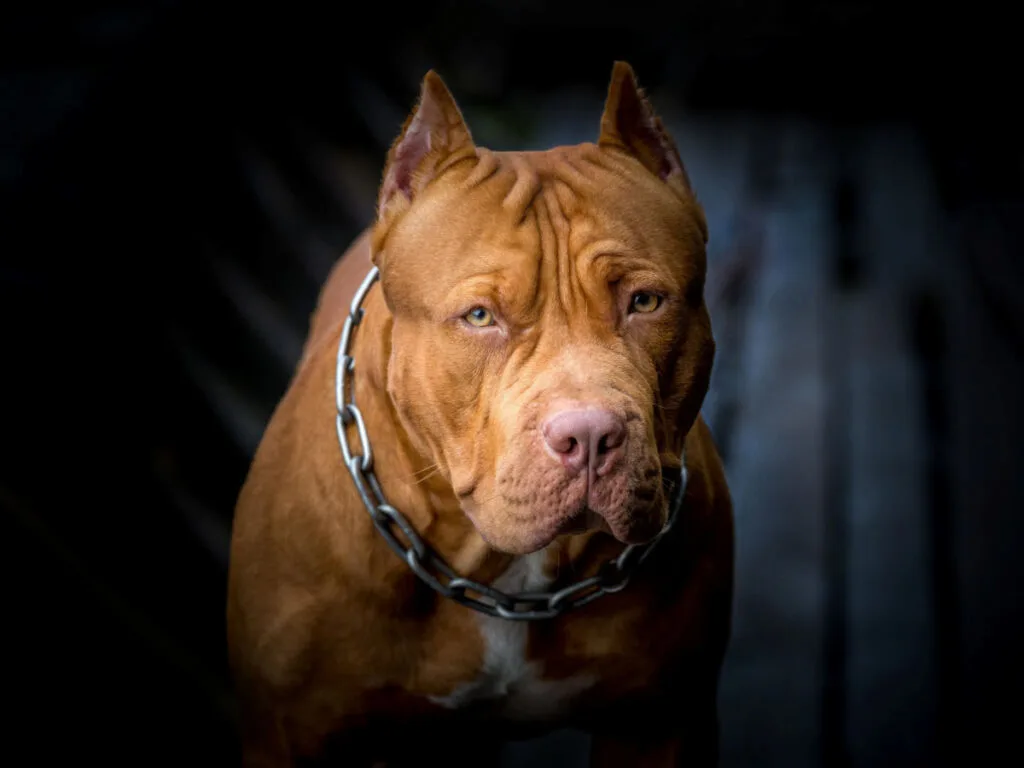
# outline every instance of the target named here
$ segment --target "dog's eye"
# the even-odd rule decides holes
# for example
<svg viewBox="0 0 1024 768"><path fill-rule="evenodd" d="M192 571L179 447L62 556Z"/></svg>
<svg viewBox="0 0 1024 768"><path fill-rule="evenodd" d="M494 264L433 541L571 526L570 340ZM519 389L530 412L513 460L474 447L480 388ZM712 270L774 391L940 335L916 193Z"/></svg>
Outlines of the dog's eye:
<svg viewBox="0 0 1024 768"><path fill-rule="evenodd" d="M465 320L473 326L482 328L490 326L494 324L494 319L492 313L484 307L476 307L469 312L464 316Z"/></svg>
<svg viewBox="0 0 1024 768"><path fill-rule="evenodd" d="M659 295L644 291L640 291L633 294L630 304L630 312L645 313L649 313L653 312L660 306L662 299Z"/></svg>

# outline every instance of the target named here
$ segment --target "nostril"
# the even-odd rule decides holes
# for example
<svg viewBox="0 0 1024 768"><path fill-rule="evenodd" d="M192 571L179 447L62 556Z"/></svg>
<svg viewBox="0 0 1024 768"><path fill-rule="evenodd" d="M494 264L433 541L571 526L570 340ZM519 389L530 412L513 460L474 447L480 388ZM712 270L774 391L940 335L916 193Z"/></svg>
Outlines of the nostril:
<svg viewBox="0 0 1024 768"><path fill-rule="evenodd" d="M558 454L571 455L580 451L581 449L579 441L574 437L555 434L546 434L545 437L547 443L552 450Z"/></svg>
<svg viewBox="0 0 1024 768"><path fill-rule="evenodd" d="M562 444L563 449L560 452L564 460L568 460L574 463L578 463L585 460L586 456L586 449L576 438L570 438Z"/></svg>
<svg viewBox="0 0 1024 768"><path fill-rule="evenodd" d="M625 442L625 429L617 420L606 427L606 429L600 437L596 447L598 455L602 455L618 448Z"/></svg>
<svg viewBox="0 0 1024 768"><path fill-rule="evenodd" d="M595 454L592 460L593 468L597 476L603 476L612 470L617 464L622 452L621 448L624 442L624 432L615 431L602 436L595 447Z"/></svg>

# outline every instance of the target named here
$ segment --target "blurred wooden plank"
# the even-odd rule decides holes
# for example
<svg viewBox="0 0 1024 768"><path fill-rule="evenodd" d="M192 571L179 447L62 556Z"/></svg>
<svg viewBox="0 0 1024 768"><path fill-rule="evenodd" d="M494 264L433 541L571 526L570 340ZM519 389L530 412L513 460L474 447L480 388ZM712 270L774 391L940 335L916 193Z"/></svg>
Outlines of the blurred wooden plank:
<svg viewBox="0 0 1024 768"><path fill-rule="evenodd" d="M342 225L347 221L354 225L356 233L373 223L375 216L378 187L383 169L384 158L371 155L341 146L304 129L297 131L296 140L307 158L310 169L328 194L337 212L330 232L325 234L325 240L338 244L338 257L347 249L349 237L340 237L341 230L349 230ZM395 128L396 136L400 126Z"/></svg>
<svg viewBox="0 0 1024 768"><path fill-rule="evenodd" d="M225 297L267 352L266 357L268 368L273 367L281 380L288 381L301 356L306 327L292 321L287 310L278 298L258 284L244 269L213 246L207 246L207 259L214 281Z"/></svg>
<svg viewBox="0 0 1024 768"><path fill-rule="evenodd" d="M704 209L709 229L707 250L708 270L705 295L711 316L717 348L710 386L702 411L724 460L728 464L736 415L741 408L739 388L743 351L747 296L750 284L756 277L760 213L752 196L750 172L754 162L755 138L759 125L733 118L688 118L671 102L664 111L659 103L666 125L676 140L696 194Z"/></svg>
<svg viewBox="0 0 1024 768"><path fill-rule="evenodd" d="M764 237L760 274L748 312L742 390L744 410L737 426L733 458L729 470L737 518L737 560L733 639L725 667L720 698L723 766L817 766L820 747L820 709L824 578L822 549L824 476L827 447L823 426L826 394L822 368L822 323L826 308L826 268L834 234L828 204L831 181L829 149L818 132L799 124L780 125L776 194L764 203Z"/></svg>
<svg viewBox="0 0 1024 768"><path fill-rule="evenodd" d="M1024 683L1024 666L1018 661L1024 637L1024 614L1020 609L1024 580L1021 543L1024 538L1024 475L1020 467L1020 437L1024 432L1024 340L997 308L998 292L980 281L975 270L988 264L986 280L1011 282L1012 269L997 262L1020 262L1021 206L990 207L962 213L957 222L957 239L944 241L937 255L945 255L947 286L941 305L945 344L937 364L949 398L943 405L947 431L939 459L946 478L951 529L946 550L939 552L950 588L941 605L943 656L948 667L943 725L948 745L970 764L1018 764L1024 760L1024 747L1018 735L1020 707L1003 703L1016 700ZM1019 298L1013 320L1020 320Z"/></svg>
<svg viewBox="0 0 1024 768"><path fill-rule="evenodd" d="M855 232L857 256L863 265L864 283L836 302L845 326L844 350L849 437L847 515L846 745L851 766L934 764L935 708L935 659L929 524L925 486L928 450L924 419L921 375L910 331L910 297L927 269L936 205L923 155L913 136L901 130L882 128L862 136L853 161L860 223Z"/></svg>
<svg viewBox="0 0 1024 768"><path fill-rule="evenodd" d="M275 402L259 402L214 364L178 329L172 327L168 332L173 349L178 354L180 363L206 399L232 441L245 456L250 457L254 455L273 410Z"/></svg>
<svg viewBox="0 0 1024 768"><path fill-rule="evenodd" d="M282 241L285 251L298 266L304 277L304 293L314 301L319 288L340 255L337 245L326 241L322 233L315 228L280 167L262 150L251 144L237 149L238 160L254 199L260 208L266 222ZM308 314L304 308L300 317L304 322Z"/></svg>

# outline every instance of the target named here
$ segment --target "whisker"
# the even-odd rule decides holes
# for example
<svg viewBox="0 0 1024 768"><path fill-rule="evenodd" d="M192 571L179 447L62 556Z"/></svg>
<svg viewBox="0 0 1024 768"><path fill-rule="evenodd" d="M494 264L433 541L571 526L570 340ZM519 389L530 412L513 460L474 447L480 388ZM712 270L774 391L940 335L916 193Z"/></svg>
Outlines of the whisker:
<svg viewBox="0 0 1024 768"><path fill-rule="evenodd" d="M412 478L425 473L429 474L435 471L439 468L439 465L435 463L417 470L412 473Z"/></svg>
<svg viewBox="0 0 1024 768"><path fill-rule="evenodd" d="M439 471L439 465L435 463L426 467L422 468L411 473L407 478L415 485L423 482L429 479Z"/></svg>
<svg viewBox="0 0 1024 768"><path fill-rule="evenodd" d="M421 477L418 478L413 481L413 485L417 485L425 482L430 479L439 472L439 468L435 467L434 469Z"/></svg>

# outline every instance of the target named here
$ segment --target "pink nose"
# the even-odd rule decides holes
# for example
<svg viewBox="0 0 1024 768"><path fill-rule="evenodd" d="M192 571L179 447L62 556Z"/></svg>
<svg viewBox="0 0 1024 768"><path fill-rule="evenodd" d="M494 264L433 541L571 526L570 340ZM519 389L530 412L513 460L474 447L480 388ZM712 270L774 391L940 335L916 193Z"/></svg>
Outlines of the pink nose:
<svg viewBox="0 0 1024 768"><path fill-rule="evenodd" d="M548 447L558 456L566 467L575 472L591 471L600 476L609 472L621 457L627 433L624 420L609 411L597 409L563 410L548 419L543 427L543 434Z"/></svg>

